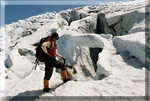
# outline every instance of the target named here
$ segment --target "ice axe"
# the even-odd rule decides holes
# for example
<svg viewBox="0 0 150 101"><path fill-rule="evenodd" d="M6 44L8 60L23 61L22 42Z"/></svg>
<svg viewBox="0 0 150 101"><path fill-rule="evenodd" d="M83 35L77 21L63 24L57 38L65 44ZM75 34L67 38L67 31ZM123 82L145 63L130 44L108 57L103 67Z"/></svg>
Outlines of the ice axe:
<svg viewBox="0 0 150 101"><path fill-rule="evenodd" d="M73 69L73 73L76 74L77 72L77 71L74 67L73 65L66 64L66 59L63 58L63 59L65 66L71 69Z"/></svg>

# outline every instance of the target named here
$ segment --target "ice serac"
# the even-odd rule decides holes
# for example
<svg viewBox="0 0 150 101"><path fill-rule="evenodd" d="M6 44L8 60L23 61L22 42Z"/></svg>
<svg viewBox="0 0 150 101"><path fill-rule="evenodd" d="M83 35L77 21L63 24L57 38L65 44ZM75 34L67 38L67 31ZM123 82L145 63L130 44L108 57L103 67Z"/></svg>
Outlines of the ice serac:
<svg viewBox="0 0 150 101"><path fill-rule="evenodd" d="M73 9L70 9L62 11L59 13L63 19L64 18L68 23L69 26L73 21L74 21L84 18L88 16L88 13L86 12L84 12L77 9L81 9L83 8L79 8L75 9L77 8Z"/></svg>
<svg viewBox="0 0 150 101"><path fill-rule="evenodd" d="M129 52L131 56L135 56L136 57L144 64L145 64L145 33L139 32L135 34L133 34L127 35L114 38L113 41L114 44L118 52L127 51Z"/></svg>
<svg viewBox="0 0 150 101"><path fill-rule="evenodd" d="M99 13L97 16L97 26L96 33L100 34L104 33L107 34L112 33L110 34L115 35L113 31L109 26L106 18L104 13Z"/></svg>
<svg viewBox="0 0 150 101"><path fill-rule="evenodd" d="M70 28L71 29L74 31L76 31L80 33L95 33L96 31L96 23L97 21L96 20L97 16L93 14L94 15L89 16L85 18L79 19L81 20L74 21L71 23Z"/></svg>
<svg viewBox="0 0 150 101"><path fill-rule="evenodd" d="M79 68L84 68L86 69L90 67L92 70L89 70L89 72L93 71L92 75L93 77L93 78L90 79L93 79L94 78L95 73L93 72L96 72L93 64L94 63L89 62L85 63L81 63L84 61L89 61L89 60L91 61L89 52L87 51L90 51L86 49L91 48L99 48L103 49L105 47L104 44L110 44L107 41L107 39L100 35L94 34L90 33L92 34L83 34L75 32L69 32L65 31L63 36L61 36L58 42L58 52L62 55L64 55L67 59L67 63L75 64L75 66L79 69L76 69L80 71L78 72L81 72ZM84 55L84 53L86 53L84 57L83 59L82 55ZM68 33L72 33L72 35L70 34ZM84 71L85 70L81 71L84 72ZM82 51L84 50L85 52ZM77 63L77 67L76 65ZM91 66L92 64L93 66ZM78 61L79 60L81 61Z"/></svg>
<svg viewBox="0 0 150 101"><path fill-rule="evenodd" d="M111 14L109 13L110 14L106 14L107 21L110 28L113 29L114 32L116 36L125 35L131 32L129 32L133 27L134 26L138 23L139 24L145 19L145 15L144 11L145 13L144 2L142 5L138 5L129 9L121 9L118 11ZM141 29L140 27L139 30Z"/></svg>

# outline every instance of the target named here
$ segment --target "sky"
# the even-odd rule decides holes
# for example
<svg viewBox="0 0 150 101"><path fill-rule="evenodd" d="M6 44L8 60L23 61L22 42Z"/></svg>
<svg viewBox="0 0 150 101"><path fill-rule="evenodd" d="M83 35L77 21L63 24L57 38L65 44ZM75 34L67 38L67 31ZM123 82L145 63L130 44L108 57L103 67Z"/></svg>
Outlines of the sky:
<svg viewBox="0 0 150 101"><path fill-rule="evenodd" d="M35 16L41 14L43 14L47 12L51 12L55 11L58 12L65 9L74 8L82 6L83 5L8 5L7 7L6 5L5 12L5 24L9 24L13 22L17 22L15 21L23 19L30 17L31 16Z"/></svg>
<svg viewBox="0 0 150 101"><path fill-rule="evenodd" d="M58 12L62 10L64 10L70 8L74 8L84 6L86 6L82 4L76 5L71 4L69 5L6 5L5 8L5 24L10 24L19 20L22 20L29 17L34 16L41 14L43 14L47 12L51 12L54 11ZM114 2L121 1L128 1L126 0L98 0L102 2L102 3L105 2L111 2L116 1ZM7 1L18 1L16 0L4 0ZM91 1L97 1L95 0L88 0ZM56 0L54 1L58 1L60 0ZM26 0L26 1L30 1L28 0ZM60 1L62 2L64 0ZM34 1L36 0L31 0ZM81 0L76 0L79 1ZM21 0L23 1L25 1L23 0Z"/></svg>

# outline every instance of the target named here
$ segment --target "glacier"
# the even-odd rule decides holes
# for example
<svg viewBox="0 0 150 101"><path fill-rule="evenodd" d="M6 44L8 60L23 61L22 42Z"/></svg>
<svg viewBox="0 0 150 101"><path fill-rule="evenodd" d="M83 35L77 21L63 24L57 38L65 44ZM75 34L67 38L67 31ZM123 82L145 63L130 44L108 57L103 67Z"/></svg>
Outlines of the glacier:
<svg viewBox="0 0 150 101"><path fill-rule="evenodd" d="M10 99L15 99L15 97L20 96L40 96L38 97L47 96L145 96L145 29L145 0L134 0L127 2L112 3L97 5L92 5L71 9L61 11L57 13L56 12L52 12L35 16L22 20L16 22L5 26L0 29L1 30L5 29L5 71L5 96L14 96ZM59 73L55 68L55 70L50 81L50 86L55 90L51 92L46 94L42 93L44 72L43 69L45 65L41 63L37 68L37 70L33 70L34 66L35 54L35 48L40 39L48 35L55 30L59 33L60 37L57 43L58 44L57 51L60 54L66 57L68 63L73 64L77 71L77 73L73 75L78 81L70 81L62 85L61 86L62 81ZM95 50L102 49L102 50L96 53L97 54L95 58L91 58L91 54L96 54L89 49L92 48Z"/></svg>

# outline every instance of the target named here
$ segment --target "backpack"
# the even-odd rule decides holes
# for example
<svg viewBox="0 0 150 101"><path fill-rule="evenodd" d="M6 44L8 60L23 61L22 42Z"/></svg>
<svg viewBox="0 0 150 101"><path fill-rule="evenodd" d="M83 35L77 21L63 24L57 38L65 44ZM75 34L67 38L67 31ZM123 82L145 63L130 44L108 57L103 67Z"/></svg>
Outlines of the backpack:
<svg viewBox="0 0 150 101"><path fill-rule="evenodd" d="M48 36L44 38L41 38L40 42L38 43L36 49L35 48L36 52L35 55L36 59L34 64L36 65L34 66L36 67L32 68L36 70L37 65L39 65L39 62L45 62L45 55L48 55L45 53L44 52L41 47L43 43L47 41L50 37L51 36Z"/></svg>
<svg viewBox="0 0 150 101"><path fill-rule="evenodd" d="M47 41L49 37L50 39L50 36L49 36L46 37L41 39L38 45L35 50L36 50L36 54L35 55L37 60L41 62L45 62L45 55L46 55L42 49L41 47L43 43Z"/></svg>

